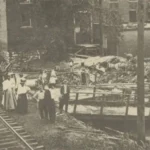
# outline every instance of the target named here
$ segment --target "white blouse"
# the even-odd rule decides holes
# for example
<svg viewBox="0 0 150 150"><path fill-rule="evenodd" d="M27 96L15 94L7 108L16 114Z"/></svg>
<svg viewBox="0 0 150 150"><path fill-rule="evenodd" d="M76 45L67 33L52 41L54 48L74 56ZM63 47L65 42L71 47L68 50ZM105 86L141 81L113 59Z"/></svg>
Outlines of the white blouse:
<svg viewBox="0 0 150 150"><path fill-rule="evenodd" d="M5 80L4 82L3 80L3 90L7 90L7 89L11 88L11 82L9 80Z"/></svg>
<svg viewBox="0 0 150 150"><path fill-rule="evenodd" d="M57 79L56 77L50 77L49 83L55 84Z"/></svg>
<svg viewBox="0 0 150 150"><path fill-rule="evenodd" d="M17 92L18 96L20 94L26 94L29 90L30 92L30 88L29 87L24 85L25 86L19 85L18 88Z"/></svg>
<svg viewBox="0 0 150 150"><path fill-rule="evenodd" d="M13 78L10 79L11 85L11 87L14 88L16 86L15 79Z"/></svg>

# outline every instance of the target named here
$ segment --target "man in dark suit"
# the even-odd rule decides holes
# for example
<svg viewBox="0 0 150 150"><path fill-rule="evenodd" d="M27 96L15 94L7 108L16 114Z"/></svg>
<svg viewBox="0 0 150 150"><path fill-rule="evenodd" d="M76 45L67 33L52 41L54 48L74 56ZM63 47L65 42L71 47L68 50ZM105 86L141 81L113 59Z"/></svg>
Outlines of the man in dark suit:
<svg viewBox="0 0 150 150"><path fill-rule="evenodd" d="M43 99L44 106L46 110L46 119L50 119L51 123L55 123L56 115L55 107L55 103L51 96L51 93L49 89L45 88L44 101Z"/></svg>
<svg viewBox="0 0 150 150"><path fill-rule="evenodd" d="M67 84L67 80L65 80L63 85L60 90L60 92L62 96L60 100L59 105L60 112L61 114L64 106L65 104L65 112L68 112L68 104L70 92L70 89L68 85Z"/></svg>

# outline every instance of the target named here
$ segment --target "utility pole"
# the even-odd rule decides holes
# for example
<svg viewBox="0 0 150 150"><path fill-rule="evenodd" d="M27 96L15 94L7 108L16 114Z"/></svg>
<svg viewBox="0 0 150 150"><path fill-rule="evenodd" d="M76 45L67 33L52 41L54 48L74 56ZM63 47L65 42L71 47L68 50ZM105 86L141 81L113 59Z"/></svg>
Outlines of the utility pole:
<svg viewBox="0 0 150 150"><path fill-rule="evenodd" d="M99 0L99 29L100 39L100 43L99 41L100 46L99 55L101 54L104 55L103 46L103 20L102 15L103 17L102 13L103 5L103 0Z"/></svg>
<svg viewBox="0 0 150 150"><path fill-rule="evenodd" d="M144 0L138 0L138 30L137 47L137 128L138 142L143 141L145 141L145 113L144 90L144 13L145 11Z"/></svg>

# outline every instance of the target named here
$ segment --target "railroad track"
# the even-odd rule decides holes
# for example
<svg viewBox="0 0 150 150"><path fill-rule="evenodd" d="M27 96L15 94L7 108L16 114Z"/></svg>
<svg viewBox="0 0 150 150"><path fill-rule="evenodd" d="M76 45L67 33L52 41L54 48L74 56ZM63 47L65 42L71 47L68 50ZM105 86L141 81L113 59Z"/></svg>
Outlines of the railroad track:
<svg viewBox="0 0 150 150"><path fill-rule="evenodd" d="M30 135L24 130L23 126L21 126L5 113L4 111L0 110L0 150L43 150L45 149L43 145L39 145L37 141Z"/></svg>

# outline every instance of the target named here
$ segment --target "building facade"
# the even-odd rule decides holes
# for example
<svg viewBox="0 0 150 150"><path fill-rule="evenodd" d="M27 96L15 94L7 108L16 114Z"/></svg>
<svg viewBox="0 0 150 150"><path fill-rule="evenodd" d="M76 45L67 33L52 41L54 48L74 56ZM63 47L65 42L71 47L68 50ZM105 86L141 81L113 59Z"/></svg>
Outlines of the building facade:
<svg viewBox="0 0 150 150"><path fill-rule="evenodd" d="M65 36L64 38L70 45L77 44L99 44L101 39L101 35L100 26L102 24L100 10L106 9L116 11L118 11L123 21L124 32L123 33L123 37L119 44L116 45L115 41L106 37L103 32L103 46L106 51L106 55L123 55L123 53L127 51L132 52L136 55L136 42L137 36L136 32L137 26L137 4L138 0L81 0L86 2L82 4L80 0L71 0L64 4L66 7L62 7L59 0L0 0L0 46L2 50L15 51L30 50L34 50L41 49L52 41L55 34L54 32L58 29L62 32L63 30ZM150 0L145 0L145 5L146 9L145 14L145 24L146 32L145 36L146 44L149 38L150 8ZM147 44L146 47L146 56L150 56L149 47ZM133 32L133 39L129 40ZM68 4L70 1L71 5Z"/></svg>

